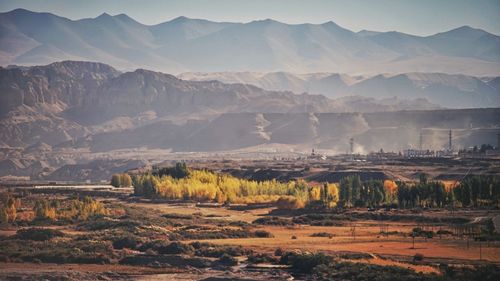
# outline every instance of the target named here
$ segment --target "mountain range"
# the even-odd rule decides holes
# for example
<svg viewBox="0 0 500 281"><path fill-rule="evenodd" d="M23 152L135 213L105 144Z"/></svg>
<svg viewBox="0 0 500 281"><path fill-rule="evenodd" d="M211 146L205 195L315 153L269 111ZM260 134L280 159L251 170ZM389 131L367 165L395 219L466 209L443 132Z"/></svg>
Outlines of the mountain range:
<svg viewBox="0 0 500 281"><path fill-rule="evenodd" d="M110 172L132 165L129 161L145 163L172 153L246 151L309 151L314 147L337 153L347 151L349 137L356 139L356 152L367 152L381 149L396 151L416 146L421 131L425 134L424 146L430 149L440 149L447 144L448 129L453 129L456 148L485 143L494 143L500 130L500 108L459 109L455 110L443 109L423 97L419 99L397 98L378 99L373 97L353 96L334 98L306 93L298 94L291 91L266 90L256 86L242 83L224 83L216 80L202 81L183 80L169 74L142 69L122 73L107 64L89 62L65 61L42 66L0 68L0 176L12 175L51 179L70 178L73 172L84 178L90 174L99 175L99 179L106 179ZM353 86L372 79L342 76L344 82ZM498 78L491 78L485 85L498 88ZM427 81L442 79L442 74L424 76ZM481 100L483 93L471 91L474 97ZM464 75L462 81L478 79ZM415 80L414 73L405 75ZM99 170L91 172L92 167Z"/></svg>
<svg viewBox="0 0 500 281"><path fill-rule="evenodd" d="M240 83L254 85L267 90L280 91L292 91L296 93L310 93L340 100L349 100L351 104L366 102L367 98L377 99L379 104L388 104L409 99L427 101L438 106L448 108L500 107L500 77L477 77L460 74L428 73L406 73L389 75L357 76L335 73L324 73L296 74L284 72L259 73L255 72L228 72L194 73L190 72L177 75L182 79L200 81L208 81L215 80L227 83Z"/></svg>
<svg viewBox="0 0 500 281"><path fill-rule="evenodd" d="M11 64L22 65L44 64L64 60L82 60L103 62L124 70L143 68L170 73L194 72L248 71L267 72L282 71L296 73L327 72L372 75L383 73L433 72L481 76L500 76L500 37L482 30L466 26L429 36L417 36L396 32L350 31L330 21L322 24L286 24L269 19L242 23L216 22L182 17L152 26L142 24L124 14L112 16L105 13L95 18L72 20L48 13L39 13L21 9L0 13L0 64L6 66Z"/></svg>
<svg viewBox="0 0 500 281"><path fill-rule="evenodd" d="M171 75L142 69L123 73L106 64L88 62L64 61L44 66L0 68L0 140L3 144L14 147L25 147L40 141L51 145L91 134L127 129L161 121L177 123L186 123L212 119L223 113L268 113L357 112L388 111L408 109L433 109L440 108L424 99L378 100L374 98L354 97L331 99L322 95L296 94L290 91L280 91L266 90L251 85L238 83L227 84L217 81L193 81L183 80Z"/></svg>

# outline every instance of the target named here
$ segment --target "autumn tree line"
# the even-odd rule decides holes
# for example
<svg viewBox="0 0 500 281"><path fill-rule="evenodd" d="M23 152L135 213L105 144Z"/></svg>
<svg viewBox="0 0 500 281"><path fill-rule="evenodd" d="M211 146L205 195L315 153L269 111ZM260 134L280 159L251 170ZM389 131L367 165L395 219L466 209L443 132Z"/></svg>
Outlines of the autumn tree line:
<svg viewBox="0 0 500 281"><path fill-rule="evenodd" d="M309 208L318 208L385 207L390 206L404 208L427 207L470 207L498 205L500 201L499 193L500 189L498 176L474 176L465 178L461 183L456 186L446 188L441 181L429 181L423 173L418 183L397 182L390 180L370 180L362 181L359 176L349 176L341 179L340 183L309 183L302 180L294 180L287 182L282 182L274 180L262 181L255 181L237 178L230 175L220 174L205 170L198 170L188 169L185 164L179 163L172 167L164 168L156 168L146 173L133 176L132 181L135 195L151 198L160 198L174 200L192 200L200 202L235 203L275 203L280 208L286 209Z"/></svg>
<svg viewBox="0 0 500 281"><path fill-rule="evenodd" d="M107 214L107 210L102 203L88 196L81 199L78 198L67 201L65 201L63 205L59 199L50 200L46 199L40 199L35 201L32 209L32 220L48 220L52 221L61 220L71 221L78 220L78 221L85 220L94 216ZM6 196L2 196L0 203L0 223L12 223L19 219L17 215L23 204L21 198L16 198L8 193Z"/></svg>
<svg viewBox="0 0 500 281"><path fill-rule="evenodd" d="M161 198L175 200L194 200L204 202L231 203L258 203L277 202L282 206L302 208L309 202L322 202L326 205L334 206L338 200L338 189L336 185L332 184L313 186L308 185L305 181L290 181L285 183L274 180L266 181L256 181L241 179L225 174L217 174L212 171L187 169L184 164L178 164L172 168L155 169L149 173L133 176L132 181L135 195L153 198Z"/></svg>

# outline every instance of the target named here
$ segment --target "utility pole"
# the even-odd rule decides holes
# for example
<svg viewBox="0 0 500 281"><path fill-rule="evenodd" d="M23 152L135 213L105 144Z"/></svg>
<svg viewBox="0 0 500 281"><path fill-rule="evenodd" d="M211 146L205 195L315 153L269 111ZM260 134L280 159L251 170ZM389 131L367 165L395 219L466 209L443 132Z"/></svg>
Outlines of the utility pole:
<svg viewBox="0 0 500 281"><path fill-rule="evenodd" d="M353 238L354 241L356 239L356 235L355 233L356 229L356 225L354 223L351 228L351 234Z"/></svg>
<svg viewBox="0 0 500 281"><path fill-rule="evenodd" d="M479 244L480 256L480 260L482 260L482 241L480 241Z"/></svg>

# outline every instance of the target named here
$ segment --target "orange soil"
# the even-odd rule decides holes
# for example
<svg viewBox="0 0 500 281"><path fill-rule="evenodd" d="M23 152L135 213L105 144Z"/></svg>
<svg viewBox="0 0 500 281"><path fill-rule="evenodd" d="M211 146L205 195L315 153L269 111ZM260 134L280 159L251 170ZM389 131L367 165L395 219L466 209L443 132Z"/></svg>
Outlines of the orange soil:
<svg viewBox="0 0 500 281"><path fill-rule="evenodd" d="M415 249L412 248L412 241L411 237L391 236L388 238L380 236L377 238L378 227L358 227L356 231L356 237L355 241L349 233L350 227L335 227L305 226L298 228L291 228L274 226L264 227L276 237L272 238L223 239L207 240L212 243L225 244L240 245L268 251L272 251L279 247L286 249L300 249L312 251L347 251L380 254L411 256L420 253L427 257L473 260L479 260L479 244L476 242L472 243L468 250L464 241L447 239L440 240L439 238L427 239L427 243L423 238L417 238L415 244ZM489 248L483 242L482 249L482 259L494 262L500 263L500 245L491 243ZM336 236L331 239L323 237L310 237L311 234L316 232L327 232L332 233ZM291 235L295 235L298 239L291 239Z"/></svg>

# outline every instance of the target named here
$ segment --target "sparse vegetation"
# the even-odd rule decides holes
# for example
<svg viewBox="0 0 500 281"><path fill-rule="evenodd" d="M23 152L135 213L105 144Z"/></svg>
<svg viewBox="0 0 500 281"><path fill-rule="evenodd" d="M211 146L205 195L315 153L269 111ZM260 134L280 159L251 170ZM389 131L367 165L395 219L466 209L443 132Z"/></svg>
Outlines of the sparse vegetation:
<svg viewBox="0 0 500 281"><path fill-rule="evenodd" d="M21 229L17 231L16 238L23 240L45 241L58 237L64 237L64 233L60 231L55 229L39 228L24 228L26 229Z"/></svg>
<svg viewBox="0 0 500 281"><path fill-rule="evenodd" d="M254 221L253 220L253 224L266 225L272 225L289 226L294 224L291 220L283 218L277 217L261 217L263 218L259 218Z"/></svg>

